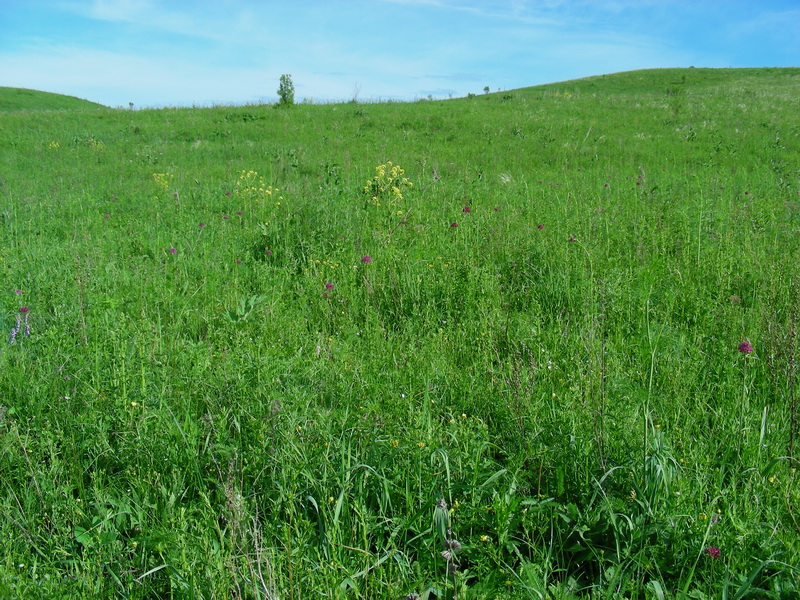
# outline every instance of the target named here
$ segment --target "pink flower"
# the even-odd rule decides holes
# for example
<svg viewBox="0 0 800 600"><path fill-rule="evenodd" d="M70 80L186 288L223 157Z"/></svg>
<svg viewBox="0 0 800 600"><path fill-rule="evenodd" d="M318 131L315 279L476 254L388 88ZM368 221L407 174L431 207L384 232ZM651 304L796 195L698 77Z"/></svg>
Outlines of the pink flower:
<svg viewBox="0 0 800 600"><path fill-rule="evenodd" d="M236 264L242 264L242 260L238 259L235 260Z"/></svg>
<svg viewBox="0 0 800 600"><path fill-rule="evenodd" d="M203 222L200 222L199 225L200 228L203 228L207 225Z"/></svg>
<svg viewBox="0 0 800 600"><path fill-rule="evenodd" d="M469 206L465 206L462 210L463 213L469 213L471 212L471 208Z"/></svg>
<svg viewBox="0 0 800 600"><path fill-rule="evenodd" d="M746 354L749 354L753 352L753 347L749 341L743 341L738 347L739 352Z"/></svg>
<svg viewBox="0 0 800 600"><path fill-rule="evenodd" d="M236 211L236 214L240 216L244 214L243 213L242 211Z"/></svg>
<svg viewBox="0 0 800 600"><path fill-rule="evenodd" d="M15 294L19 295L23 293L21 289L16 289L15 292Z"/></svg>
<svg viewBox="0 0 800 600"><path fill-rule="evenodd" d="M372 258L368 255L366 255L362 257L361 262L364 263L370 263L372 262Z"/></svg>
<svg viewBox="0 0 800 600"><path fill-rule="evenodd" d="M544 225L540 223L540 224L537 225L537 227L540 231L541 230L544 228Z"/></svg>
<svg viewBox="0 0 800 600"><path fill-rule="evenodd" d="M177 254L177 249L173 247L169 249L169 253L175 255L173 254Z"/></svg>
<svg viewBox="0 0 800 600"><path fill-rule="evenodd" d="M266 255L272 255L273 253L273 251L269 249L268 248L265 252Z"/></svg>
<svg viewBox="0 0 800 600"><path fill-rule="evenodd" d="M28 312L29 312L29 308L24 306L19 309L20 314L24 314Z"/></svg>
<svg viewBox="0 0 800 600"><path fill-rule="evenodd" d="M451 228L455 228L458 227L458 223L457 222L453 222L450 224Z"/></svg>
<svg viewBox="0 0 800 600"><path fill-rule="evenodd" d="M334 284L331 282L326 282L324 285L327 290L333 290L334 288Z"/></svg>
<svg viewBox="0 0 800 600"><path fill-rule="evenodd" d="M231 196L231 192L229 191L228 193L227 191L225 195L227 196Z"/></svg>
<svg viewBox="0 0 800 600"><path fill-rule="evenodd" d="M715 559L720 558L721 553L719 549L719 548L712 546L711 547L707 547L704 552L708 556Z"/></svg>

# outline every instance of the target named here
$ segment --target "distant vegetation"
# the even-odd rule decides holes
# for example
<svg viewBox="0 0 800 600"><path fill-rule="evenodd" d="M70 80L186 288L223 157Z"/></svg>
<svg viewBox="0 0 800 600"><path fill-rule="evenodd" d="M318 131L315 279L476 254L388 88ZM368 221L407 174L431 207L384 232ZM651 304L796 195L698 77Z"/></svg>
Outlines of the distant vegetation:
<svg viewBox="0 0 800 600"><path fill-rule="evenodd" d="M29 111L38 110L65 110L99 108L105 108L101 105L90 101L68 96L46 92L18 88L0 87L0 112L25 110Z"/></svg>
<svg viewBox="0 0 800 600"><path fill-rule="evenodd" d="M0 598L384 598L467 599L680 598L796 598L800 592L798 341L800 322L800 134L797 118L800 69L666 69L625 73L443 101L295 105L291 111L259 106L131 110L90 107L67 110L66 98L19 90L0 89L0 330L0 563Z"/></svg>

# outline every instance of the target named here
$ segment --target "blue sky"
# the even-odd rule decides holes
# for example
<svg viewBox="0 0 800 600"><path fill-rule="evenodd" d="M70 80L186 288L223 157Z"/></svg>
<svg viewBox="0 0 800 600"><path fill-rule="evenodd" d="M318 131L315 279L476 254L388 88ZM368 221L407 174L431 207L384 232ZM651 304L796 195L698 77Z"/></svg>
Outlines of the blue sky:
<svg viewBox="0 0 800 600"><path fill-rule="evenodd" d="M503 90L639 68L800 66L800 0L0 0L0 86L22 87L72 95L112 106L201 106L275 101L281 73L292 74L298 100L351 100L442 98L482 92L484 86Z"/></svg>

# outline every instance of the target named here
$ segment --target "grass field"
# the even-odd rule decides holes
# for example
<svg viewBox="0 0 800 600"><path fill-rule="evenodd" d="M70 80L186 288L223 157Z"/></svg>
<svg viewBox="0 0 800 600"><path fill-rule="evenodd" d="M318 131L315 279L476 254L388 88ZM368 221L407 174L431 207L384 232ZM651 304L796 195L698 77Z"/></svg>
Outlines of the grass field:
<svg viewBox="0 0 800 600"><path fill-rule="evenodd" d="M697 69L631 72L446 101L132 110L40 104L0 112L0 320L5 337L0 342L0 596L4 598L402 598L415 593L426 599L713 598L799 598L800 592L797 365L800 318L800 69Z"/></svg>

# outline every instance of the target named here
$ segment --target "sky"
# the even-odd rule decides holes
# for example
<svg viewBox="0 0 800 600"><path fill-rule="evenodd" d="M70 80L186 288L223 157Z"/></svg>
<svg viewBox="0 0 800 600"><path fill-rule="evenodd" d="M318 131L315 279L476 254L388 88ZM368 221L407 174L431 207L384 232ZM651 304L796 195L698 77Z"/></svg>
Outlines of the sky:
<svg viewBox="0 0 800 600"><path fill-rule="evenodd" d="M277 101L280 75L289 74L294 84L296 102L365 101L460 97L489 88L496 91L636 69L670 67L725 67L800 66L800 0L0 0L0 86L27 88L75 96L113 107L137 107L236 105Z"/></svg>

